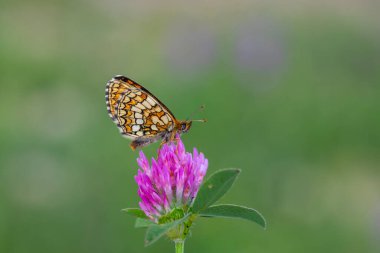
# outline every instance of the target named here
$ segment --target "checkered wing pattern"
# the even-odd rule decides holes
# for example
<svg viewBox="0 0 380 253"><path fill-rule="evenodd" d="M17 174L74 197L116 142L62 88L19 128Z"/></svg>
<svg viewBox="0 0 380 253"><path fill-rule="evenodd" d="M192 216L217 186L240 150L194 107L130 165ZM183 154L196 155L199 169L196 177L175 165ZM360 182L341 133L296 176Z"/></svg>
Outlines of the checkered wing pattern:
<svg viewBox="0 0 380 253"><path fill-rule="evenodd" d="M106 102L109 115L117 125L122 135L131 139L137 139L141 140L145 139L147 143L153 142L157 139L162 138L173 130L177 121L169 109L147 90L145 88L128 78L123 76L116 76L107 83L106 92Z"/></svg>

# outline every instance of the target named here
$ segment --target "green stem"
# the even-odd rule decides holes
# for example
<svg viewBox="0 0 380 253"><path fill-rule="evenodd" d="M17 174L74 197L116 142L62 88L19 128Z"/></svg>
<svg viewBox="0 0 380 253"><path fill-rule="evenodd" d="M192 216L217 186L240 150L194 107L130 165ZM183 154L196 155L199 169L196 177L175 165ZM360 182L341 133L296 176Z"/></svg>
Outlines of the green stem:
<svg viewBox="0 0 380 253"><path fill-rule="evenodd" d="M183 240L179 239L181 240L176 240L174 241L175 245L175 253L184 253L184 240Z"/></svg>

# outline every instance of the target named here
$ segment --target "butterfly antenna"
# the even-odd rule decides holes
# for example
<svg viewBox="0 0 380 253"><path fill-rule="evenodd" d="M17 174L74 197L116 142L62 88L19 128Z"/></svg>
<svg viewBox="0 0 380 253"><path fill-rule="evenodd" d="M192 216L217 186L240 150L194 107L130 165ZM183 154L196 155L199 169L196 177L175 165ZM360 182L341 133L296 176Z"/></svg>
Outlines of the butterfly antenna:
<svg viewBox="0 0 380 253"><path fill-rule="evenodd" d="M199 110L201 112L203 112L205 108L205 105L201 105L198 109L198 110L193 111L193 113L191 113L187 120L189 120L195 122L207 122L207 119L199 119L195 120L191 119L192 117L195 113L196 112Z"/></svg>
<svg viewBox="0 0 380 253"><path fill-rule="evenodd" d="M197 122L205 122L203 123L207 122L207 119L206 118L202 119L192 120L190 121Z"/></svg>
<svg viewBox="0 0 380 253"><path fill-rule="evenodd" d="M207 122L207 119L190 119L190 121L203 122ZM204 111L206 107L205 105L201 105L198 109L201 113L202 112ZM194 115L195 112L198 112L196 111L195 111L190 115Z"/></svg>

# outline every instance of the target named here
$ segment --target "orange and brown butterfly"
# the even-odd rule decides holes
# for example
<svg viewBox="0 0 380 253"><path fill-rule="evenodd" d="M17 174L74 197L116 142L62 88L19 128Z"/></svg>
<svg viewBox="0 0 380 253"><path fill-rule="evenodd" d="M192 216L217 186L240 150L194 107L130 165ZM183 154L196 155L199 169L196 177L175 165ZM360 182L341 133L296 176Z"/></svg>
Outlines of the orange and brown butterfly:
<svg viewBox="0 0 380 253"><path fill-rule="evenodd" d="M192 124L191 120L180 121L176 119L171 111L157 98L142 86L130 79L124 76L118 75L113 78L107 83L105 92L106 102L108 113L111 118L117 125L122 135L125 137L133 140L130 145L133 151L139 147L143 147L162 139L162 144L168 142L175 140L176 134L181 134L187 132L190 128Z"/></svg>

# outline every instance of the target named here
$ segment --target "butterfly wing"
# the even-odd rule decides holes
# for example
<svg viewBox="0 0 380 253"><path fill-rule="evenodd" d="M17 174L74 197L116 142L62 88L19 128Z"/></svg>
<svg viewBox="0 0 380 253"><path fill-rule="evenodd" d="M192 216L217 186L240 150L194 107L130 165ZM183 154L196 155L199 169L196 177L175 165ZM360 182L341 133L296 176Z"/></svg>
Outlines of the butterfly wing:
<svg viewBox="0 0 380 253"><path fill-rule="evenodd" d="M115 107L116 107L121 95L126 91L129 89L129 85L121 80L116 76L109 81L106 86L105 93L106 102L108 114L115 123L117 123Z"/></svg>
<svg viewBox="0 0 380 253"><path fill-rule="evenodd" d="M133 139L138 139L148 144L158 140L174 129L176 121L175 117L165 105L145 88L128 78L123 76L116 76L107 84L109 92L108 103L110 106L109 113L116 123L123 136Z"/></svg>

